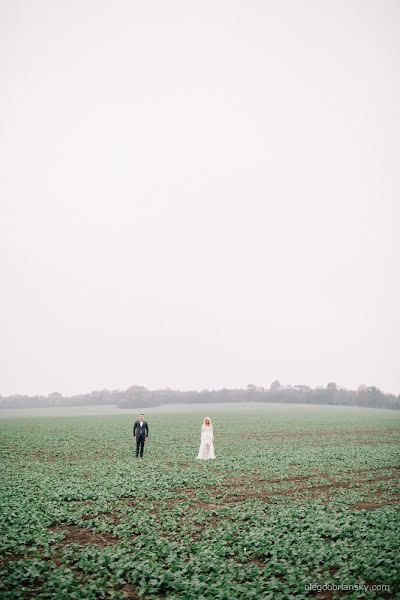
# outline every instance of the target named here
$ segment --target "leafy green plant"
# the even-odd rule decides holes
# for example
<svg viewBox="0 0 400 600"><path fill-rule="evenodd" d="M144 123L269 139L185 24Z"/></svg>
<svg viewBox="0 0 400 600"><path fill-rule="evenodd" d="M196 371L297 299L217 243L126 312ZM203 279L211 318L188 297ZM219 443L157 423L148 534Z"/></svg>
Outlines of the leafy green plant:
<svg viewBox="0 0 400 600"><path fill-rule="evenodd" d="M2 476L0 495L1 528L0 543L0 597L7 599L26 598L122 598L137 594L141 598L178 600L308 598L307 583L370 582L390 585L393 598L400 592L398 568L399 542L399 494L398 481L400 416L382 411L305 408L226 412L218 407L212 411L217 459L209 462L196 461L202 412L156 413L151 418L151 437L142 462L134 458L129 419L124 416L16 419L0 422ZM370 591L354 597L380 598L379 592ZM242 431L252 432L244 441Z"/></svg>

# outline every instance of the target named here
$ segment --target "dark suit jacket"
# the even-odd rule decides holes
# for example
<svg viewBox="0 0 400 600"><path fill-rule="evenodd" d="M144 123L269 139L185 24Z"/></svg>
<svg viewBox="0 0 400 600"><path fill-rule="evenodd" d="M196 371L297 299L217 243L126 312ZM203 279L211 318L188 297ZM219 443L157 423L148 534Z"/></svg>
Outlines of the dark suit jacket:
<svg viewBox="0 0 400 600"><path fill-rule="evenodd" d="M140 438L148 437L149 430L148 425L146 421L143 421L143 425L144 426L140 427L140 421L135 421L133 428L133 437Z"/></svg>

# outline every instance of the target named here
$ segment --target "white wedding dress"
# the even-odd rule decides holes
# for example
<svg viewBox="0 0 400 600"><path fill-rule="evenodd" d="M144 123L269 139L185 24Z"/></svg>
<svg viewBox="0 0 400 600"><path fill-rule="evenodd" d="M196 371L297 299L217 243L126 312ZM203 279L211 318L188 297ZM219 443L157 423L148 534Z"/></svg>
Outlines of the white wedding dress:
<svg viewBox="0 0 400 600"><path fill-rule="evenodd" d="M213 442L214 437L213 434L213 427L205 427L203 424L201 431L201 440L200 447L197 459L202 459L206 460L211 459L215 459L214 447Z"/></svg>

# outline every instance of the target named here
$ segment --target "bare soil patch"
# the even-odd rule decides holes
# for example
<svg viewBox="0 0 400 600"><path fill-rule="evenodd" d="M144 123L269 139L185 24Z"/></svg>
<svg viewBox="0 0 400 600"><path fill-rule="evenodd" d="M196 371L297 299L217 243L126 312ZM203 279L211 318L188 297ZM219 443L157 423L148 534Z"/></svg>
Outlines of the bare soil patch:
<svg viewBox="0 0 400 600"><path fill-rule="evenodd" d="M14 554L10 554L8 555L4 555L0 560L0 566L2 566L7 563L9 562L13 562L18 561L27 560L32 557L22 555Z"/></svg>
<svg viewBox="0 0 400 600"><path fill-rule="evenodd" d="M221 507L220 505L213 503L200 502L196 504L196 508L198 507L209 510L215 510Z"/></svg>
<svg viewBox="0 0 400 600"><path fill-rule="evenodd" d="M172 492L175 491L177 492L184 491L184 496L187 497L192 497L196 495L199 491L203 491L202 490L201 488L196 488L187 487L177 490L168 490Z"/></svg>
<svg viewBox="0 0 400 600"><path fill-rule="evenodd" d="M228 504L242 502L246 501L250 499L262 497L258 494L257 494L249 492L249 493L241 495L232 495L224 496L223 499L224 504Z"/></svg>
<svg viewBox="0 0 400 600"><path fill-rule="evenodd" d="M74 543L81 545L94 544L102 547L115 544L119 541L116 538L110 534L106 533L101 534L92 532L88 529L75 526L65 525L62 524L49 529L54 532L61 532L65 534L65 536L59 543L63 545L68 545Z"/></svg>
<svg viewBox="0 0 400 600"><path fill-rule="evenodd" d="M400 471L400 466L383 466L379 467L360 468L349 471L342 473L348 475L354 473L364 473L376 471L390 471L392 470L398 472Z"/></svg>
<svg viewBox="0 0 400 600"><path fill-rule="evenodd" d="M395 475L388 476L384 476L376 477L372 479L361 479L355 480L356 483L369 484L381 481L387 481L400 479L398 474L393 474Z"/></svg>
<svg viewBox="0 0 400 600"><path fill-rule="evenodd" d="M360 502L352 506L353 511L354 510L370 509L370 510L381 507L382 505L381 503L371 502Z"/></svg>
<svg viewBox="0 0 400 600"><path fill-rule="evenodd" d="M391 475L384 475L375 477L372 479L355 479L351 481L340 481L325 473L319 471L312 475L302 475L272 479L263 479L258 477L250 482L248 478L240 477L230 478L223 483L220 488L212 488L215 494L215 499L221 499L223 503L239 502L254 498L258 498L268 502L273 496L295 496L301 499L305 497L318 498L318 497L325 498L340 489L351 489L356 484L364 486L381 481L393 481L398 477L397 472ZM297 486L286 489L281 489L269 490L259 486L259 485L294 483L298 482ZM318 477L324 477L329 483L313 485L312 480ZM235 495L231 493L233 487L236 491Z"/></svg>
<svg viewBox="0 0 400 600"><path fill-rule="evenodd" d="M306 475L295 475L268 479L259 474L245 475L234 475L225 479L220 485L209 486L206 491L210 497L209 501L199 498L196 507L212 510L231 504L243 502L253 499L259 499L265 502L270 502L273 497L289 497L293 496L295 500L314 499L321 498L327 500L337 490L346 490L354 487L367 486L380 481L395 481L398 477L398 467L377 467L370 469L360 469L345 472L335 477L344 476L347 480L340 480L325 472L318 470ZM188 487L171 490L177 493L175 498L171 499L172 504L184 500L195 501L199 493L204 493L201 488ZM287 488L268 489L268 484L292 484L298 484ZM377 475L371 479L365 478L372 471ZM328 483L320 483L312 480L324 478ZM380 505L395 502L390 500ZM379 471L386 472L379 476ZM359 475L364 473L365 477Z"/></svg>
<svg viewBox="0 0 400 600"><path fill-rule="evenodd" d="M30 460L35 460L41 462L54 462L56 461L56 457L54 453L46 451L39 450L35 450L30 456Z"/></svg>
<svg viewBox="0 0 400 600"><path fill-rule="evenodd" d="M122 592L125 598L131 600L139 600L139 596L138 593L134 587L130 584L125 584L121 589Z"/></svg>
<svg viewBox="0 0 400 600"><path fill-rule="evenodd" d="M266 483L282 483L300 481L306 481L312 478L318 477L320 475L318 474L314 475L310 475L286 477L282 478L272 479L267 479L263 481Z"/></svg>
<svg viewBox="0 0 400 600"><path fill-rule="evenodd" d="M262 568L265 568L267 564L259 559L252 559L251 562Z"/></svg>
<svg viewBox="0 0 400 600"><path fill-rule="evenodd" d="M352 510L362 510L364 509L368 510L372 510L386 506L400 503L400 498L396 498L398 499L394 499L377 502L359 502L348 507Z"/></svg>

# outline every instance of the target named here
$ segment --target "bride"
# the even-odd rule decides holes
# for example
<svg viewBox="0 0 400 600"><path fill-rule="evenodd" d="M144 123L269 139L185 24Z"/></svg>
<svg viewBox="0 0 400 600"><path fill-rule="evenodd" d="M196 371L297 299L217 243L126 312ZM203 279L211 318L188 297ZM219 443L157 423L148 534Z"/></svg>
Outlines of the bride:
<svg viewBox="0 0 400 600"><path fill-rule="evenodd" d="M214 440L212 423L210 417L205 417L201 430L201 440L200 447L197 459L205 459L203 460L211 459L215 459L213 440Z"/></svg>

